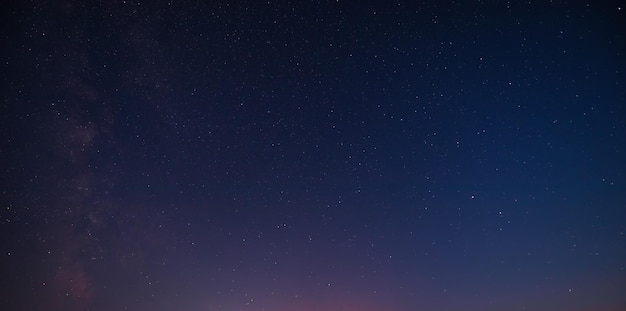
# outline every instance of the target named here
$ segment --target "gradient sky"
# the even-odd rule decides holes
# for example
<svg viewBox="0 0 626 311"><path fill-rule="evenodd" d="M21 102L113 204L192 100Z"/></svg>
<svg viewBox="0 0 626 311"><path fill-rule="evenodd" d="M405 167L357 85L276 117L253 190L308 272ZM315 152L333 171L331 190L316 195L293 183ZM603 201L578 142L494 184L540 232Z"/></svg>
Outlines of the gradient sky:
<svg viewBox="0 0 626 311"><path fill-rule="evenodd" d="M32 0L3 6L1 22L0 187L0 304L3 310L378 311L460 310L626 311L626 29L624 1L243 1L120 1L76 2Z"/></svg>

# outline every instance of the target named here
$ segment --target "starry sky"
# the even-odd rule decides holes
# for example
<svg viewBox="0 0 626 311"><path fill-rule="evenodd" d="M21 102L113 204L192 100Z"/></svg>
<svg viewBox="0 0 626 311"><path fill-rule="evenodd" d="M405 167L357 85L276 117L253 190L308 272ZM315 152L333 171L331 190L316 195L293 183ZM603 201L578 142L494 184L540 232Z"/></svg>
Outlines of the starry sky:
<svg viewBox="0 0 626 311"><path fill-rule="evenodd" d="M455 310L514 310L626 311L626 4L622 1L183 1L31 1L4 4L1 21L0 188L0 304L3 310L378 311Z"/></svg>

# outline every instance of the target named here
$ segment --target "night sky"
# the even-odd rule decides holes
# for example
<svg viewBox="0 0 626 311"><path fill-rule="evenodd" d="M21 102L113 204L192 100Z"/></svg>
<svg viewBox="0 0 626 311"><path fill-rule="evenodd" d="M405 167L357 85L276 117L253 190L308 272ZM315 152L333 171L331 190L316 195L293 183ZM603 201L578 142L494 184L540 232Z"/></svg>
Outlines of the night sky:
<svg viewBox="0 0 626 311"><path fill-rule="evenodd" d="M0 308L4 310L63 310L318 311L514 310L626 311L626 4L622 1L196 1L31 1L3 4L0 37Z"/></svg>

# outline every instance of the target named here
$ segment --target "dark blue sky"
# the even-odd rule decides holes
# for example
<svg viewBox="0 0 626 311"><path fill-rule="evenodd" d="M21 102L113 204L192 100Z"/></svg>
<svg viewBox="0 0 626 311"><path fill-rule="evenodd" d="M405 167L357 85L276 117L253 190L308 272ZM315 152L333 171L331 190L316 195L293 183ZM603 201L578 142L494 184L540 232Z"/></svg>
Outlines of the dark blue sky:
<svg viewBox="0 0 626 311"><path fill-rule="evenodd" d="M531 310L618 311L626 309L626 111L625 2L542 1L532 2L481 1L355 2L343 1L241 1L171 2L104 1L98 2L32 1L4 8L1 32L0 191L0 303L8 310L263 310L290 311Z"/></svg>

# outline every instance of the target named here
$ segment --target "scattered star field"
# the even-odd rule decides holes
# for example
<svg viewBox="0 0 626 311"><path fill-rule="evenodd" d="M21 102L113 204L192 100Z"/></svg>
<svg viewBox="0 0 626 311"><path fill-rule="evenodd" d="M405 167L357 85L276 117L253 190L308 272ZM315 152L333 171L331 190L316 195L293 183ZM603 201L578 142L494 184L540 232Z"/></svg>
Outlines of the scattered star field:
<svg viewBox="0 0 626 311"><path fill-rule="evenodd" d="M376 311L455 310L625 311L626 307L626 8L624 1L153 1L31 1L4 4L1 17L0 192L0 305L3 310Z"/></svg>

